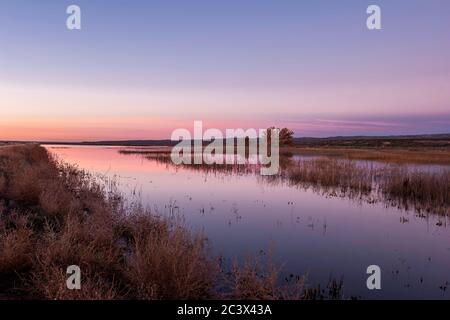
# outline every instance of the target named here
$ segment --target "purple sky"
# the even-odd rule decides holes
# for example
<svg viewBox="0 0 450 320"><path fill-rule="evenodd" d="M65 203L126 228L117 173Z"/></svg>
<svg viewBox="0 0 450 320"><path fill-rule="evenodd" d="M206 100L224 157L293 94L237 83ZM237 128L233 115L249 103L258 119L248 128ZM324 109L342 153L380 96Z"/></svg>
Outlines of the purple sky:
<svg viewBox="0 0 450 320"><path fill-rule="evenodd" d="M446 0L349 1L246 0L138 1L99 0L45 1L2 0L0 4L0 139L30 139L75 140L168 138L173 130L180 127L192 128L192 120L204 120L206 127L248 127L261 128L272 125L292 127L298 136L365 135L435 133L450 132L450 2ZM77 3L82 9L82 31L70 31L65 28L66 6ZM369 4L378 4L382 10L382 31L369 31L366 27L366 9Z"/></svg>

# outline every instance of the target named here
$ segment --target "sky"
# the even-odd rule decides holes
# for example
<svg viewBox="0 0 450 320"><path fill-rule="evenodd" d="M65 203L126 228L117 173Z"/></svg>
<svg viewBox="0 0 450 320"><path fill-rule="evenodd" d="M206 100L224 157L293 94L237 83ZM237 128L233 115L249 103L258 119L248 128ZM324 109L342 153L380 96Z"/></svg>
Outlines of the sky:
<svg viewBox="0 0 450 320"><path fill-rule="evenodd" d="M450 133L450 1L446 0L370 0L142 0L40 0L1 0L0 5L0 140L47 140L58 141L140 139L166 139L177 128L193 129L193 120L202 120L205 128L265 128L273 125L292 128L297 136L373 135ZM82 30L67 30L66 25L66 7L76 3L81 9ZM381 7L382 30L368 30L366 26L367 8L371 3Z"/></svg>

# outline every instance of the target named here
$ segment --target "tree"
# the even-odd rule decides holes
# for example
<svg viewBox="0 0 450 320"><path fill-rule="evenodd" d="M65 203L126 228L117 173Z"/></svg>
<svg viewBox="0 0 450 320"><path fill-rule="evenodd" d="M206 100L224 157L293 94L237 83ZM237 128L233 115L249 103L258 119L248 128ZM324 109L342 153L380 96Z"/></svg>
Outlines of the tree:
<svg viewBox="0 0 450 320"><path fill-rule="evenodd" d="M271 143L271 138L272 130L278 129L279 131L279 145L280 147L287 146L292 146L294 143L293 136L294 132L288 128L284 128L280 129L273 126L269 128L268 128L266 132L268 145L272 144Z"/></svg>
<svg viewBox="0 0 450 320"><path fill-rule="evenodd" d="M280 146L292 146L294 143L293 136L294 132L291 130L287 128L284 128L280 130L279 138L280 140Z"/></svg>

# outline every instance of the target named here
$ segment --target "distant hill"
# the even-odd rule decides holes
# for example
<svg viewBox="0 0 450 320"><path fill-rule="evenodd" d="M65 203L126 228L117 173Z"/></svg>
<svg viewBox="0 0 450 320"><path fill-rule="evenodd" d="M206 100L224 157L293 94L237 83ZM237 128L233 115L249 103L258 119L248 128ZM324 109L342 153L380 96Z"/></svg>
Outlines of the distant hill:
<svg viewBox="0 0 450 320"><path fill-rule="evenodd" d="M322 138L312 137L301 137L293 138L297 141L302 141L323 140L379 140L379 139L383 140L390 139L415 139L413 140L421 139L436 139L441 140L450 139L450 133L443 134L434 134L412 135L399 135L377 136L335 136Z"/></svg>
<svg viewBox="0 0 450 320"><path fill-rule="evenodd" d="M323 138L305 137L300 137L294 138L295 145L301 147L416 147L450 147L450 133L445 134L404 135L392 136L339 136ZM172 146L178 143L165 138L165 140L123 140L101 141L69 142L62 142L42 141L36 142L42 144L67 145L113 146ZM33 143L30 141L0 141L0 143Z"/></svg>
<svg viewBox="0 0 450 320"><path fill-rule="evenodd" d="M444 147L450 147L450 134L429 134L425 135L409 135L387 136L341 136L322 138L305 137L299 138L294 138L295 145L302 147L366 147L370 148L377 147Z"/></svg>

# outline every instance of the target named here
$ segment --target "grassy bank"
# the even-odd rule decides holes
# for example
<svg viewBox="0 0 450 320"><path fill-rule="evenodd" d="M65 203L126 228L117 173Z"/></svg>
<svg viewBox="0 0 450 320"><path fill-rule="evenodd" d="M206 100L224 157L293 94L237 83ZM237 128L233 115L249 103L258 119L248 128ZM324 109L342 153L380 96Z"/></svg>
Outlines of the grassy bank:
<svg viewBox="0 0 450 320"><path fill-rule="evenodd" d="M423 164L442 164L446 165L450 164L450 148L444 149L418 148L409 149L407 148L366 148L344 147L325 147L294 147L284 148L283 151L293 154L304 155L316 155L343 158L353 160L367 160L384 162L389 163L400 163Z"/></svg>
<svg viewBox="0 0 450 320"><path fill-rule="evenodd" d="M126 209L118 193L106 190L96 183L90 175L73 167L58 162L50 156L44 148L34 145L0 147L0 298L53 299L238 299L281 299L332 298L339 297L341 284L333 281L326 290L306 288L301 277L282 287L278 285L276 268L250 260L242 266L237 264L230 270L223 270L219 259L210 255L207 241L202 234L190 232L181 224L174 220L153 215L138 206ZM82 273L82 290L69 290L66 286L66 268L71 265L79 265Z"/></svg>

